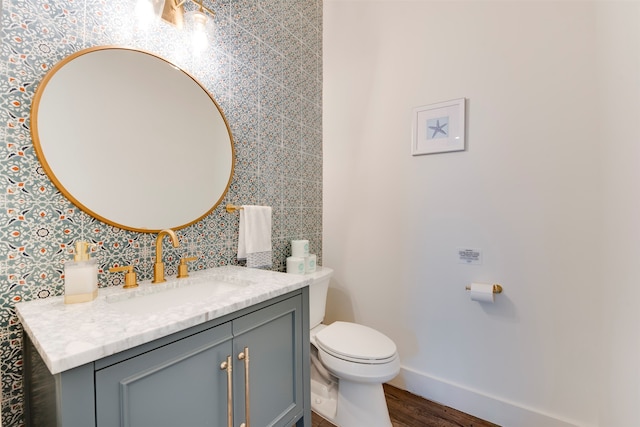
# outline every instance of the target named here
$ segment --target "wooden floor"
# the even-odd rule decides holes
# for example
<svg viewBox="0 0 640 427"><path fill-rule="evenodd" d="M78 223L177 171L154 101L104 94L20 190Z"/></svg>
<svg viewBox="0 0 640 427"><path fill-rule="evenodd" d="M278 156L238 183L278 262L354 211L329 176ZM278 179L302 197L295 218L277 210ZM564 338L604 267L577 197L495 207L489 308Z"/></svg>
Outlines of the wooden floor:
<svg viewBox="0 0 640 427"><path fill-rule="evenodd" d="M410 393L389 385L385 384L384 387L387 403L393 427L500 427L495 424L480 419L445 406L440 405L426 400ZM312 427L336 427L313 412L312 421Z"/></svg>

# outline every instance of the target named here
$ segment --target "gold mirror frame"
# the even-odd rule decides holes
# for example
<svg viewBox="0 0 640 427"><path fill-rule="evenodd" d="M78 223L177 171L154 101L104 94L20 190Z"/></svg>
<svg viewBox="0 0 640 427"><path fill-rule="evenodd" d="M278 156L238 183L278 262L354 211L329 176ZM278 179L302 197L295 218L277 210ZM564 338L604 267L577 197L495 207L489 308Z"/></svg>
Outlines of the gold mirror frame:
<svg viewBox="0 0 640 427"><path fill-rule="evenodd" d="M235 155L234 142L228 122L217 102L193 76L163 58L144 51L114 46L100 46L79 51L62 60L47 73L36 91L31 110L31 133L36 154L48 176L61 193L86 213L110 225L133 231L155 233L167 228L178 229L186 227L204 218L220 204L229 188L234 171Z"/></svg>

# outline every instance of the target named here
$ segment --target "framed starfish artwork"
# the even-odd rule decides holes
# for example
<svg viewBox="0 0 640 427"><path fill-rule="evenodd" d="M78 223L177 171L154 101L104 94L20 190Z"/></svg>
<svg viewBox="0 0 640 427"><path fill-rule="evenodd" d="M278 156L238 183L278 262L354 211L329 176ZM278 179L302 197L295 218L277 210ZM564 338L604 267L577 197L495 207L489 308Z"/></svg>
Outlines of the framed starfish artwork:
<svg viewBox="0 0 640 427"><path fill-rule="evenodd" d="M413 156L454 151L463 151L465 147L465 97L444 102L413 108L413 114L411 152Z"/></svg>

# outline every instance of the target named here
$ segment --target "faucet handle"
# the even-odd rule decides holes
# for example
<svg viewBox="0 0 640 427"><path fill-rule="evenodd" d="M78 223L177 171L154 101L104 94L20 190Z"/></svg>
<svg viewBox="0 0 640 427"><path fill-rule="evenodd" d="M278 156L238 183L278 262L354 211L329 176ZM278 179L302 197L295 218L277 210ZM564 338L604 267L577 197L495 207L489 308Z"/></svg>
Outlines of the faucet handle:
<svg viewBox="0 0 640 427"><path fill-rule="evenodd" d="M125 289L138 287L137 276L132 265L128 265L130 266L113 267L108 270L111 272L125 272L125 285L122 287Z"/></svg>
<svg viewBox="0 0 640 427"><path fill-rule="evenodd" d="M189 262L197 260L198 258L194 256L195 257L181 258L180 261L178 268L178 273L177 277L180 278L184 278L188 277L188 269L187 262Z"/></svg>

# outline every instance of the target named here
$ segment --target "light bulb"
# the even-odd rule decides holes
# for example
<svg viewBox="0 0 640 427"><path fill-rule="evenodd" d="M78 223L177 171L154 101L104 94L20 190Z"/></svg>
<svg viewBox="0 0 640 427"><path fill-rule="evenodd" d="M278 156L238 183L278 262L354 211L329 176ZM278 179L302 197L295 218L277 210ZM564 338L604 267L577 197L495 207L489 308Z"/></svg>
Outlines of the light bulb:
<svg viewBox="0 0 640 427"><path fill-rule="evenodd" d="M143 28L148 28L149 26L160 14L164 5L164 0L138 0L135 7L135 15L139 24Z"/></svg>
<svg viewBox="0 0 640 427"><path fill-rule="evenodd" d="M200 53L207 49L209 43L209 39L213 36L212 32L213 22L205 13L198 10L186 12L184 16L185 28L189 31L193 50L197 53Z"/></svg>

